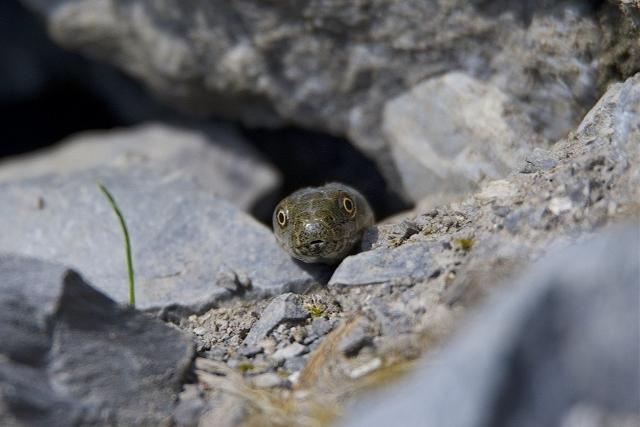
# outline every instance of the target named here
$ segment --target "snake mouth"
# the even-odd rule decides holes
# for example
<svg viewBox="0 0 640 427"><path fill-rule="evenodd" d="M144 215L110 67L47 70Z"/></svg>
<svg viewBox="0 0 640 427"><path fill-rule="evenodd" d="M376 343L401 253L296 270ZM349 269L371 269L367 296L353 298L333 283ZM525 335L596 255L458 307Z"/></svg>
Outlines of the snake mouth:
<svg viewBox="0 0 640 427"><path fill-rule="evenodd" d="M315 239L303 243L296 246L297 252L305 256L323 256L330 252L333 246L330 241L319 239Z"/></svg>
<svg viewBox="0 0 640 427"><path fill-rule="evenodd" d="M305 262L312 263L319 263L333 264L345 256L342 253L345 247L339 242L329 239L319 239L315 238L315 239L302 242L292 247L292 255L296 258Z"/></svg>
<svg viewBox="0 0 640 427"><path fill-rule="evenodd" d="M308 242L302 245L301 248L304 252L315 255L321 254L327 246L327 242L323 240L317 239Z"/></svg>

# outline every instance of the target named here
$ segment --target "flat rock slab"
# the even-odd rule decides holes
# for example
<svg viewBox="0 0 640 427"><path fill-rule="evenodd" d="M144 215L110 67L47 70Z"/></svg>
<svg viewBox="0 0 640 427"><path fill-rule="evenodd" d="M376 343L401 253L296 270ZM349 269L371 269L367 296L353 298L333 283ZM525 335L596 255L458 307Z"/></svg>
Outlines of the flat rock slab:
<svg viewBox="0 0 640 427"><path fill-rule="evenodd" d="M437 268L431 257L432 248L428 242L420 242L416 243L407 243L396 248L388 247L381 247L352 256L346 258L338 267L329 281L329 286L348 285L364 285L388 283L396 284L411 283L429 277Z"/></svg>
<svg viewBox="0 0 640 427"><path fill-rule="evenodd" d="M61 265L23 257L0 255L0 339L3 343L0 352L0 424L56 426L83 425L158 425L170 419L175 403L175 396L179 391L194 354L192 342L182 333L147 315L121 306L88 284L76 273Z"/></svg>
<svg viewBox="0 0 640 427"><path fill-rule="evenodd" d="M70 175L45 177L24 181L0 184L0 251L31 256L62 263L78 270L99 289L117 301L128 302L128 286L123 238L117 218L95 183L101 180L112 191L123 212L131 235L136 282L137 306L142 309L181 308L196 311L202 310L234 292L215 282L221 270L234 271L251 288L247 292L273 295L288 291L302 291L315 282L313 266L300 266L279 248L270 230L222 199L213 196L189 179L133 170L125 175L114 169L97 169Z"/></svg>
<svg viewBox="0 0 640 427"><path fill-rule="evenodd" d="M428 426L477 427L495 425L516 425L524 427L555 425L605 425L595 421L601 415L614 420L606 425L636 425L640 419L639 354L640 344L640 281L640 225L636 224L562 252L552 254L532 272L514 283L508 293L497 295L461 328L462 333L433 360L416 373L410 381L396 386L391 392L365 401L355 407L345 426ZM593 416L590 422L571 424L562 422L585 410ZM631 424L620 421L631 419Z"/></svg>
<svg viewBox="0 0 640 427"><path fill-rule="evenodd" d="M129 128L106 131L96 131L80 133L64 140L52 148L41 150L35 153L7 159L0 163L0 182L21 180L51 174L64 175L101 167L117 168L124 175L135 169L151 169L161 174L181 176L191 178L212 194L225 198L243 210L248 210L261 200L272 194L279 182L279 175L233 129L223 125L194 128L158 123L150 123Z"/></svg>

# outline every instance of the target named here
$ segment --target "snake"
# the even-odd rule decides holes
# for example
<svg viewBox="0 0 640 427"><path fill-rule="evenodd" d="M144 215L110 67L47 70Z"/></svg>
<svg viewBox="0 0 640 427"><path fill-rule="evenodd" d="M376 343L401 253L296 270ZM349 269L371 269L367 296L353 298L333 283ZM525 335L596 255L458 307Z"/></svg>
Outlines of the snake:
<svg viewBox="0 0 640 427"><path fill-rule="evenodd" d="M279 245L293 258L308 263L336 264L353 252L356 246L360 242L365 229L374 225L374 214L365 197L352 187L339 183L329 183L319 187L308 187L300 189L281 200L275 207L272 220L274 234Z"/></svg>

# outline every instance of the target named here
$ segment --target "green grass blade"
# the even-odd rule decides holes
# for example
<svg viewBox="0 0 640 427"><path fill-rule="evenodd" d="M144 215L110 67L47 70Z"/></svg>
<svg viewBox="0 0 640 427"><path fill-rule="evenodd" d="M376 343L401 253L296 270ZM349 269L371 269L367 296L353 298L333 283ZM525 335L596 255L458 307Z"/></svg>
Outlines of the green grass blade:
<svg viewBox="0 0 640 427"><path fill-rule="evenodd" d="M108 200L119 220L125 240L126 258L129 282L129 304L133 307L135 307L135 289L134 274L130 239L126 223L121 211L113 196L103 183L98 183L99 188Z"/></svg>

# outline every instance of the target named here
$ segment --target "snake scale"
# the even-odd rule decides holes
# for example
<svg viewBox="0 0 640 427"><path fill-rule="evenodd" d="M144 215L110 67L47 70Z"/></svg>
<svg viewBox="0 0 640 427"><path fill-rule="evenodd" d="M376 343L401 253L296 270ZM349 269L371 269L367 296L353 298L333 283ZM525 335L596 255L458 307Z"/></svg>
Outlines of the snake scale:
<svg viewBox="0 0 640 427"><path fill-rule="evenodd" d="M330 183L320 187L309 187L298 190L279 202L273 213L273 228L276 239L285 251L295 258L308 263L316 263L335 264L351 253L359 242L365 229L373 225L374 221L373 211L364 196L356 190L343 184Z"/></svg>

